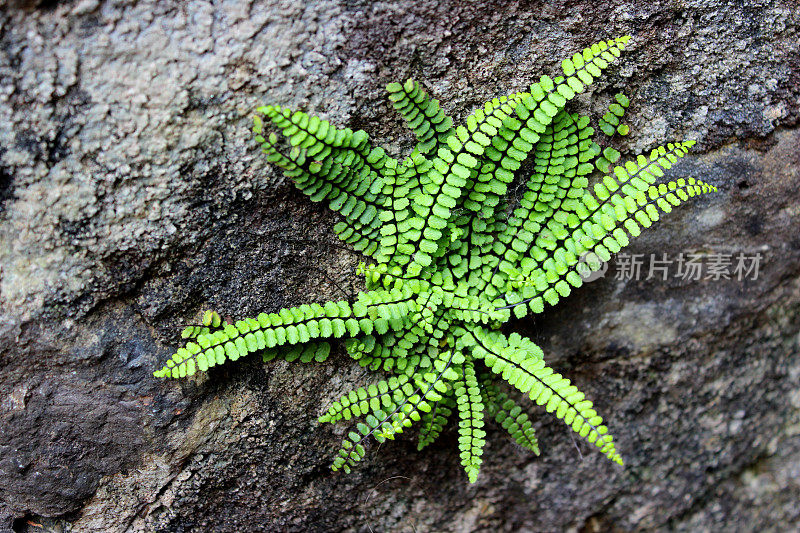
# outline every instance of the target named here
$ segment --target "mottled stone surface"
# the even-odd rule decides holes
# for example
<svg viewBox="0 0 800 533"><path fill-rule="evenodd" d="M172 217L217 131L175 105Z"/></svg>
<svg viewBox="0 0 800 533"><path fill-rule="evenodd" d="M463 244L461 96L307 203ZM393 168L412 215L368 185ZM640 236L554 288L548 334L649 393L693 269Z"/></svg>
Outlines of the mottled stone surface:
<svg viewBox="0 0 800 533"><path fill-rule="evenodd" d="M786 530L800 519L800 225L800 16L794 0L471 2L270 1L174 2L13 0L0 13L0 531L157 531L431 531ZM631 97L631 137L615 144L627 156L677 138L697 138L694 153L671 174L698 176L720 187L719 193L676 210L628 248L630 253L741 252L763 256L758 280L599 280L580 290L543 318L517 324L545 348L550 362L584 389L605 416L627 463L623 470L572 440L566 427L548 417L536 417L543 453L539 459L522 452L493 428L479 481L470 487L459 467L453 430L420 454L411 435L373 451L352 475L331 474L327 466L344 427L318 427L314 420L330 400L364 380L363 371L340 354L320 366L246 361L179 384L156 382L150 374L178 343L177 331L209 306L232 318L333 296L360 286L353 269L360 257L335 246L334 216L308 201L261 159L247 132L253 108L266 101L303 108L343 125L363 129L397 153L410 149L411 138L387 105L382 88L389 80L417 78L459 119L491 97L524 88L542 73L554 73L561 58L596 40L625 33L634 35L629 53L576 109L600 111L620 88Z"/></svg>

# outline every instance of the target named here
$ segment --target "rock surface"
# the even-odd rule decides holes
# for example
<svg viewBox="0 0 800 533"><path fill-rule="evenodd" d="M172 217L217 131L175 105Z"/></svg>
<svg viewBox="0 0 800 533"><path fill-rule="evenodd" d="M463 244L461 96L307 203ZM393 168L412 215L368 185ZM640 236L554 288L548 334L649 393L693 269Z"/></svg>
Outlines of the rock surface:
<svg viewBox="0 0 800 533"><path fill-rule="evenodd" d="M203 2L11 0L0 14L0 531L433 531L786 530L800 519L800 324L800 17L794 0L577 1L521 2L280 0ZM360 257L336 246L333 214L307 200L259 157L248 132L253 108L268 101L301 108L352 128L362 128L398 154L409 149L412 139L384 100L383 85L414 76L458 119L489 98L524 88L542 74L556 72L561 58L597 40L626 33L633 35L630 52L579 106L599 112L619 89L631 96L631 136L616 146L627 156L681 137L698 139L693 155L671 175L695 175L719 187L719 193L679 208L627 250L636 254L761 253L759 279L617 279L610 274L578 291L543 318L518 325L544 347L551 364L576 381L604 414L627 464L623 470L572 441L564 425L545 416L535 421L544 454L532 458L492 429L479 482L469 486L459 466L453 431L419 454L411 435L374 451L347 477L327 469L343 427L318 427L314 421L329 400L363 381L363 371L341 354L318 366L246 361L193 380L163 384L150 374L178 343L177 331L209 306L232 318L338 296L360 286L353 270Z"/></svg>

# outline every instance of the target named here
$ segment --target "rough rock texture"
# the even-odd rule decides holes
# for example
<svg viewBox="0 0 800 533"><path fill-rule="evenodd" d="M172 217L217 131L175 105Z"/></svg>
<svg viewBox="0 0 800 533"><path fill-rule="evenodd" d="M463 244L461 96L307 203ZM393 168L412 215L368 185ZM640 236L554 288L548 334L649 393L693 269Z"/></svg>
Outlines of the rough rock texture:
<svg viewBox="0 0 800 533"><path fill-rule="evenodd" d="M800 129L800 18L795 0L673 0L509 2L322 0L179 2L10 1L0 16L0 531L426 531L787 530L800 519ZM540 320L518 324L545 348L549 360L595 399L628 463L622 470L571 439L565 426L544 416L535 423L544 449L539 459L522 452L493 429L479 482L469 486L458 464L454 432L419 454L411 435L373 451L349 477L327 469L342 429L314 424L327 402L363 379L362 370L340 355L319 366L246 361L179 384L157 382L150 374L178 343L177 332L207 306L234 317L339 295L359 286L353 270L360 257L335 246L334 215L306 200L261 159L247 132L254 107L267 101L299 107L368 133L397 152L409 149L411 139L384 100L383 85L412 75L443 100L446 110L460 118L491 97L523 88L540 75L554 72L562 58L598 39L632 33L632 48L583 104L598 112L620 88L632 98L630 139L616 144L627 156L677 138L697 138L695 153L672 174L701 176L721 192L678 209L631 246L630 253L738 252L763 254L758 280L617 280L610 275L583 288Z"/></svg>

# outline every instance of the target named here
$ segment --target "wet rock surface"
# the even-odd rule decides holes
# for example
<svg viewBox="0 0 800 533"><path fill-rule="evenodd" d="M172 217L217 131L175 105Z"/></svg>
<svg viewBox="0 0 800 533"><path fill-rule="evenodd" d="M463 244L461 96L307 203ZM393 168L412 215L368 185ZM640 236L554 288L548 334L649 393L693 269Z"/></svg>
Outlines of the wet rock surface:
<svg viewBox="0 0 800 533"><path fill-rule="evenodd" d="M800 450L800 73L800 16L794 1L578 2L247 2L41 2L16 0L0 13L0 531L408 531L431 531L786 530L800 519L798 465ZM571 438L562 422L536 416L543 456L532 457L491 428L481 478L470 486L460 468L452 428L432 447L417 453L413 433L371 452L349 477L327 469L344 427L317 426L315 419L329 401L365 380L365 372L339 352L325 364L246 361L183 382L156 382L150 373L177 346L179 329L207 307L233 318L310 301L342 297L360 286L353 270L360 257L340 247L332 229L336 217L302 196L261 158L248 133L253 108L268 101L299 108L367 133L396 154L410 150L411 137L386 103L382 86L411 76L424 84L457 120L491 97L522 89L543 74L556 72L561 58L599 39L626 33L634 36L628 53L576 108L599 113L619 89L631 96L629 139L609 141L628 156L675 139L697 138L693 153L670 174L703 178L720 191L675 210L625 251L650 259L650 254L762 254L758 279L615 279L618 257L606 277L587 285L542 317L515 325L544 347L547 359L592 397L614 433L627 467L619 469Z"/></svg>

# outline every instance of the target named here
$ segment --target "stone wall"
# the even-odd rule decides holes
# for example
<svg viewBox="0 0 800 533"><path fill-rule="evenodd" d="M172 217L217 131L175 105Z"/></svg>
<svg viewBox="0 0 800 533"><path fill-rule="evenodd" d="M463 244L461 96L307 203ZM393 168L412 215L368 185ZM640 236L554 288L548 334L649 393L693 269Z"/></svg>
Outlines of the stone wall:
<svg viewBox="0 0 800 533"><path fill-rule="evenodd" d="M0 531L435 531L784 530L800 519L800 194L800 12L794 0L545 1L523 2L295 0L193 2L10 1L0 11ZM575 108L599 113L619 89L631 96L631 136L614 144L625 157L675 139L697 138L693 153L671 175L699 177L719 187L719 193L679 208L628 248L630 253L737 252L763 255L758 280L616 280L612 275L584 287L543 318L517 324L545 348L546 358L597 401L627 462L621 469L572 439L564 424L536 416L543 456L533 458L492 428L480 479L469 486L459 464L453 431L420 453L412 435L373 449L353 475L331 473L328 466L343 429L314 422L327 403L364 379L363 371L340 352L319 366L246 361L189 381L163 383L150 373L177 346L180 328L208 306L231 318L337 296L359 287L357 255L335 246L334 215L307 200L261 158L248 132L254 107L271 102L302 109L367 133L399 155L413 142L385 100L384 84L412 77L422 82L457 120L494 96L525 88L542 74L556 72L562 58L593 42L626 33L634 36L622 62Z"/></svg>

